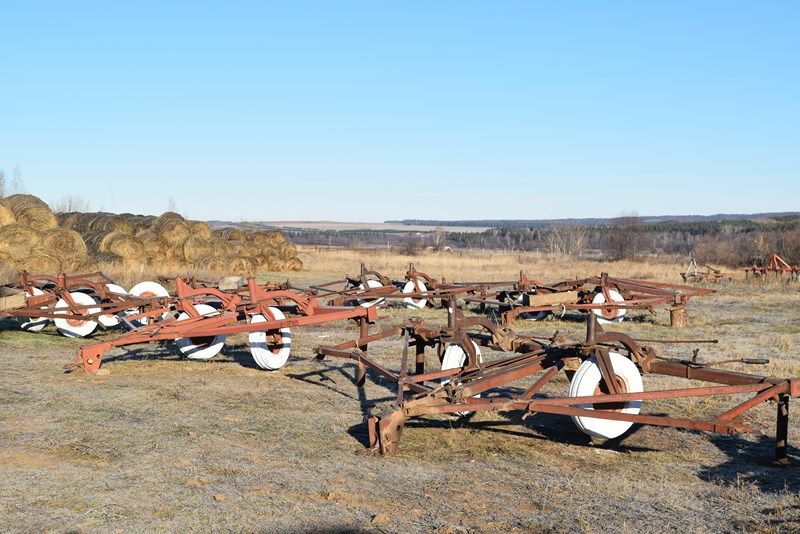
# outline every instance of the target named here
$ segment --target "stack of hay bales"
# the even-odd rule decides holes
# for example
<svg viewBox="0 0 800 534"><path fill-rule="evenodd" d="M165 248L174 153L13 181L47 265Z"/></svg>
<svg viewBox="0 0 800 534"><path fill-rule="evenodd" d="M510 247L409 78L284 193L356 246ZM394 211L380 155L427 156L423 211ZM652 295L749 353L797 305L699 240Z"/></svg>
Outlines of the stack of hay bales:
<svg viewBox="0 0 800 534"><path fill-rule="evenodd" d="M136 266L144 265L186 267L244 275L254 274L257 269L276 271L302 270L302 263L297 257L296 247L279 231L265 232L231 228L213 231L206 222L188 220L176 213L168 212L158 217L128 214L66 212L55 216L45 202L32 195L17 194L0 200L0 263L39 274L73 273L89 269L94 261Z"/></svg>
<svg viewBox="0 0 800 534"><path fill-rule="evenodd" d="M175 212L167 212L157 217L125 214L96 213L92 214L66 213L59 216L59 223L82 234L93 256L99 260L124 263L133 261L153 265L167 265L250 275L258 269L277 270L302 270L302 263L297 256L296 247L287 241L281 232L258 232L231 228L215 231L205 222L188 220Z"/></svg>
<svg viewBox="0 0 800 534"><path fill-rule="evenodd" d="M84 241L80 234L74 231L58 227L58 221L46 203L32 195L16 194L0 200L0 262L17 269L25 269L31 272L42 273L73 272L86 269L91 264Z"/></svg>

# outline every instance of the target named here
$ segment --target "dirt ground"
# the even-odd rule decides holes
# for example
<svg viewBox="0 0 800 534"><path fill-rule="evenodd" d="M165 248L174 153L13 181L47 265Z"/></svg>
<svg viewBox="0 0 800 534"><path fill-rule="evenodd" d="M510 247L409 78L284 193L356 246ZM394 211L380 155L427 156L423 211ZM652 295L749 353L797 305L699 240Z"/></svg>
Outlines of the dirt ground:
<svg viewBox="0 0 800 534"><path fill-rule="evenodd" d="M389 407L396 392L390 384L371 373L363 392L352 384L353 364L312 358L313 347L356 337L355 325L334 324L295 330L290 362L278 372L265 372L254 367L243 336L229 338L224 353L211 362L182 361L169 346L143 346L114 351L104 363L105 377L62 372L84 340L65 340L50 327L38 334L19 332L8 319L0 325L0 406L0 521L4 531L433 531L447 532L502 531L634 532L649 531L796 531L800 529L800 457L792 446L793 467L781 469L769 466L774 444L775 407L763 404L746 419L765 432L764 436L728 436L640 426L613 444L593 444L568 418L538 415L521 422L520 413L480 414L466 425L444 416L408 424L397 455L385 458L365 453L365 417ZM716 286L717 294L691 301L689 327L678 331L668 327L668 312L638 313L616 328L642 338L720 338L719 345L703 346L699 356L707 360L757 356L771 359L767 366L727 366L760 374L800 377L800 285L737 283ZM578 316L539 322L519 322L517 332L550 335L556 330L578 339L585 328ZM721 409L719 401L689 399L644 407L647 413L667 409L697 415ZM370 351L393 369L400 363L398 342L371 344ZM393 307L381 311L383 327L398 323L411 312ZM679 380L645 376L646 390L676 386ZM692 346L668 345L660 350L667 356L689 356ZM416 312L432 324L445 322L443 310ZM800 443L800 423L790 418L790 443ZM569 385L563 376L551 388L565 390Z"/></svg>

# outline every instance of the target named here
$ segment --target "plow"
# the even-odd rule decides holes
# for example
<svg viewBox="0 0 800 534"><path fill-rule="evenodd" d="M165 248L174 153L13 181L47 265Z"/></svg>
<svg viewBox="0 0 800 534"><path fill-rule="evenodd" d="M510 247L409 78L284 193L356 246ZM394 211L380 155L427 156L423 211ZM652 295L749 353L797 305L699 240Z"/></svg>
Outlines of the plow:
<svg viewBox="0 0 800 534"><path fill-rule="evenodd" d="M722 281L732 281L733 279L731 275L723 273L723 271L704 263L698 263L695 258L691 258L690 262L685 270L681 272L681 276L684 282L701 283L705 282L718 283Z"/></svg>
<svg viewBox="0 0 800 534"><path fill-rule="evenodd" d="M692 297L711 294L714 290L689 286L611 277L606 272L596 277L567 280L549 284L532 281L521 272L520 279L510 288L497 291L489 298L468 297L467 302L479 304L482 310L490 308L496 311L502 324L513 325L517 318L539 320L550 314L564 315L570 311L593 314L601 324L620 323L629 310L649 310L652 314L657 306L668 306L670 313L670 324L674 326L685 326L688 319L686 305Z"/></svg>
<svg viewBox="0 0 800 534"><path fill-rule="evenodd" d="M359 323L362 332L367 332L368 322L378 319L376 311L371 308L326 306L320 305L316 298L290 289L277 288L273 284L260 285L251 277L240 286L228 291L202 285L194 287L180 278L175 278L176 295L151 305L144 311L130 315L123 320L127 323L144 320L143 324L115 338L78 348L76 360L68 369L82 368L86 373L94 373L100 368L103 356L112 348L166 341L174 342L181 356L197 360L208 360L219 354L228 335L247 333L250 352L257 366L266 370L276 370L285 365L292 348L292 328L337 321L353 320Z"/></svg>
<svg viewBox="0 0 800 534"><path fill-rule="evenodd" d="M742 419L745 413L768 401L776 404L776 435L774 459L777 465L788 464L787 445L789 400L800 396L800 378L783 379L724 370L697 361L697 350L692 358L676 359L660 357L655 349L624 334L604 331L594 314L588 314L586 338L579 342L572 342L557 334L549 339L518 335L481 317L465 317L455 308L451 308L447 327L431 329L418 321L410 321L401 326L337 345L316 347L318 358L334 357L354 361L357 367L355 381L358 387L363 387L368 369L396 385L396 401L393 408L366 421L370 449L385 454L397 452L405 423L411 419L437 415L447 415L467 418L477 412L504 412L521 411L523 419L540 412L570 417L579 430L594 438L615 439L626 433L634 424L660 426L725 434L752 433L758 431ZM712 397L732 398L731 404L720 412L704 417L694 417L686 414L642 413L643 404L686 398L707 398ZM369 355L368 344L397 336L402 339L399 370L390 370ZM645 391L643 378L658 375L686 379L686 387ZM567 393L541 393L562 370L570 383ZM436 350L442 368L430 372L425 369L425 349ZM483 361L482 349L501 353L499 358ZM766 360L745 358L734 361L749 364L765 364Z"/></svg>
<svg viewBox="0 0 800 534"><path fill-rule="evenodd" d="M782 257L774 252L767 263L763 265L753 265L745 269L745 277L764 278L771 274L778 277L788 276L790 280L796 280L800 279L800 266L790 264Z"/></svg>

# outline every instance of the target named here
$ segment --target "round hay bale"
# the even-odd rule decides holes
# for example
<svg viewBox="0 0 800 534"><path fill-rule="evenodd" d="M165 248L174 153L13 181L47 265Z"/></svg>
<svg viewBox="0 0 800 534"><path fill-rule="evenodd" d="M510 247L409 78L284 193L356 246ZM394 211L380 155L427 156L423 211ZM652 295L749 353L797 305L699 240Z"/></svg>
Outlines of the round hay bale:
<svg viewBox="0 0 800 534"><path fill-rule="evenodd" d="M219 272L228 271L229 262L223 258L212 256L207 256L194 264L194 268L202 270Z"/></svg>
<svg viewBox="0 0 800 534"><path fill-rule="evenodd" d="M64 273L75 273L84 272L90 270L92 266L92 261L88 254L78 254L61 258L61 268Z"/></svg>
<svg viewBox="0 0 800 534"><path fill-rule="evenodd" d="M145 254L152 255L154 254L166 257L166 252L168 245L155 234L149 231L140 232L136 237L142 242L144 248Z"/></svg>
<svg viewBox="0 0 800 534"><path fill-rule="evenodd" d="M262 253L262 249L256 245L245 241L246 242L233 242L233 248L234 252L237 256L246 257L252 257L256 256L261 253Z"/></svg>
<svg viewBox="0 0 800 534"><path fill-rule="evenodd" d="M275 253L280 259L284 260L288 260L297 257L297 249L295 245L287 241L280 244L275 247Z"/></svg>
<svg viewBox="0 0 800 534"><path fill-rule="evenodd" d="M61 262L57 257L39 252L36 252L21 262L21 268L35 274L42 274L55 275L61 272Z"/></svg>
<svg viewBox="0 0 800 534"><path fill-rule="evenodd" d="M102 240L108 235L101 232L88 232L81 234L88 249L92 252L101 252L100 248Z"/></svg>
<svg viewBox="0 0 800 534"><path fill-rule="evenodd" d="M205 257L215 255L215 244L213 240L201 236L193 235L186 239L183 245L183 258L190 263L195 264Z"/></svg>
<svg viewBox="0 0 800 534"><path fill-rule="evenodd" d="M0 198L0 226L4 226L15 222L16 218L10 206L7 202Z"/></svg>
<svg viewBox="0 0 800 534"><path fill-rule="evenodd" d="M101 248L101 252L111 252L121 257L125 260L144 261L144 248L142 242L137 238L131 235L120 232L111 232L103 241L103 245L106 249Z"/></svg>
<svg viewBox="0 0 800 534"><path fill-rule="evenodd" d="M98 252L91 255L91 257L95 262L100 263L114 264L115 265L123 263L123 258L116 254L109 252Z"/></svg>
<svg viewBox="0 0 800 534"><path fill-rule="evenodd" d="M171 246L176 247L180 246L189 237L191 233L189 224L185 220L169 219L162 223L157 223L153 225L153 229L157 232L160 237Z"/></svg>
<svg viewBox="0 0 800 534"><path fill-rule="evenodd" d="M288 271L303 271L303 262L299 258L295 257L286 261L286 267Z"/></svg>
<svg viewBox="0 0 800 534"><path fill-rule="evenodd" d="M270 256L266 254L257 254L253 259L257 268L269 270L271 266L272 260Z"/></svg>
<svg viewBox="0 0 800 534"><path fill-rule="evenodd" d="M255 269L255 265L250 259L242 257L237 257L230 262L228 269L231 275L238 276L253 276Z"/></svg>
<svg viewBox="0 0 800 534"><path fill-rule="evenodd" d="M13 223L0 228L0 251L7 253L16 261L21 261L30 256L35 247L39 244L40 238L40 233L36 230L18 223Z"/></svg>
<svg viewBox="0 0 800 534"><path fill-rule="evenodd" d="M17 263L15 259L8 253L4 251L0 251L0 267L11 266Z"/></svg>
<svg viewBox="0 0 800 534"><path fill-rule="evenodd" d="M38 248L42 253L52 255L61 258L79 255L86 255L88 250L83 238L79 233L73 230L65 228L54 228L48 230L43 233Z"/></svg>
<svg viewBox="0 0 800 534"><path fill-rule="evenodd" d="M232 227L227 227L219 230L215 230L215 235L217 232L219 237L229 240L236 241L242 241L247 238L247 233L240 229Z"/></svg>
<svg viewBox="0 0 800 534"><path fill-rule="evenodd" d="M81 214L77 212L69 212L67 213L62 213L57 215L58 225L64 228L74 229L74 224Z"/></svg>
<svg viewBox="0 0 800 534"><path fill-rule="evenodd" d="M223 258L228 258L234 255L234 251L233 246L230 242L223 239L213 237L211 241L214 249L212 254L216 257Z"/></svg>
<svg viewBox="0 0 800 534"><path fill-rule="evenodd" d="M33 195L25 194L15 194L5 198L9 205L9 206L15 214L29 208L36 207L45 208L49 209L48 205L39 198Z"/></svg>
<svg viewBox="0 0 800 534"><path fill-rule="evenodd" d="M179 214L174 212L166 212L155 218L152 224L156 231L160 231L160 228L164 225L168 223L177 221L186 222L185 218Z"/></svg>
<svg viewBox="0 0 800 534"><path fill-rule="evenodd" d="M286 240L283 233L279 231L270 231L266 232L255 232L247 238L258 245L265 248L271 248L277 246Z"/></svg>
<svg viewBox="0 0 800 534"><path fill-rule="evenodd" d="M33 206L21 210L15 213L17 223L23 224L37 230L41 231L58 227L58 220L52 212L47 206Z"/></svg>
<svg viewBox="0 0 800 534"><path fill-rule="evenodd" d="M198 236L206 239L210 239L214 236L211 227L207 223L200 221L189 221L190 227L190 231L192 236Z"/></svg>

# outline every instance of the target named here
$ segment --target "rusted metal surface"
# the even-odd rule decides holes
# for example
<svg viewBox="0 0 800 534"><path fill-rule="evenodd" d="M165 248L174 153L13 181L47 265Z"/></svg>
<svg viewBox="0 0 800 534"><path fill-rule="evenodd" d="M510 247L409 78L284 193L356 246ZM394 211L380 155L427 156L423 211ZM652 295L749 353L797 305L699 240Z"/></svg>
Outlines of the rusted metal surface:
<svg viewBox="0 0 800 534"><path fill-rule="evenodd" d="M408 308L419 308L436 306L447 307L452 300L469 297L480 297L492 294L499 288L514 284L510 282L448 282L444 280L438 281L424 272L418 271L411 263L403 280L393 280L374 270L370 270L362 263L359 276L349 276L344 279L310 286L310 291L319 298L328 300L331 305L359 305L366 307L383 304L387 299L402 300Z"/></svg>
<svg viewBox="0 0 800 534"><path fill-rule="evenodd" d="M2 287L7 291L13 291L24 298L15 300L16 306L4 306L0 311L0 316L25 318L32 319L37 318L56 319L65 317L76 322L95 321L101 316L111 316L135 308L145 310L165 305L168 299L138 297L127 294L120 294L109 289L109 284L113 285L114 281L102 272L95 272L72 275L61 274L57 276L35 275L23 271L18 274L17 282ZM91 304L78 304L74 298L75 291L91 295L95 302ZM60 299L67 304L61 308L53 308Z"/></svg>
<svg viewBox="0 0 800 534"><path fill-rule="evenodd" d="M472 412L522 410L526 417L539 412L594 420L603 420L680 428L727 434L756 432L742 417L745 413L766 402L778 402L775 462L784 465L788 460L786 452L789 398L800 396L800 378L785 379L724 370L697 361L696 357L678 360L659 357L655 349L624 334L604 331L593 314L588 316L586 340L570 341L557 334L548 339L520 335L480 317L466 318L452 306L448 326L441 328L429 328L417 321L408 321L402 326L335 346L315 348L318 356L350 359L397 384L397 401L394 408L366 422L372 449L389 455L397 450L405 423L408 419L436 414L468 414ZM731 398L731 405L720 413L699 417L682 414L664 414L662 404L657 413L621 410L621 406L671 399L720 397ZM628 391L613 358L608 357L612 351L635 366L637 375L665 375L693 381L682 388L647 391ZM568 395L538 395L563 369L575 381L575 370L588 364L600 367L598 383L592 394ZM435 349L440 359L446 348L455 344L464 348L464 362L459 368L426 372L423 358L412 362L408 352L414 347L416 355L424 354L425 349ZM401 335L403 344L400 370L390 370L366 354L368 342ZM484 363L471 348L475 345L504 353L501 358ZM536 378L520 394L517 382ZM698 380L710 385L697 385Z"/></svg>
<svg viewBox="0 0 800 534"><path fill-rule="evenodd" d="M378 319L376 310L367 308L327 306L320 305L316 297L289 289L276 289L271 285L260 285L251 277L242 289L230 292L198 284L193 286L180 278L175 278L176 293L174 297L161 301L163 307L152 307L140 313L128 316L125 321L133 329L119 337L86 346L78 349L75 363L69 368L80 368L89 373L96 372L100 367L104 354L112 348L159 341L171 341L182 339L201 340L241 333L265 332L271 335L278 335L283 329L350 319L360 322L363 326ZM204 315L197 310L199 304L212 304L216 311L213 315ZM143 318L159 319L152 323L137 327L132 326L134 322ZM266 318L264 322L251 322L252 317L259 314ZM274 309L279 309L286 316L281 319L274 317ZM181 321L181 314L186 314Z"/></svg>
<svg viewBox="0 0 800 534"><path fill-rule="evenodd" d="M665 306L675 309L686 305L691 298L714 293L711 289L690 286L612 277L604 273L597 277L567 280L549 284L533 283L521 273L520 280L514 287L498 291L490 298L466 298L468 302L479 304L484 308L495 308L503 324L513 325L516 319L525 315L540 315L546 313L564 313L571 311L596 314L601 319L608 321L620 321L626 310L648 310L653 312L656 307ZM683 326L687 317L685 308L680 312Z"/></svg>
<svg viewBox="0 0 800 534"><path fill-rule="evenodd" d="M732 281L732 275L726 274L721 270L704 263L698 263L696 259L692 258L687 267L681 274L681 276L684 282L700 283L705 282L717 283L724 280L728 281Z"/></svg>
<svg viewBox="0 0 800 534"><path fill-rule="evenodd" d="M800 266L789 264L786 260L776 253L773 253L768 262L764 265L759 266L755 264L745 269L745 273L746 277L752 276L755 277L765 277L771 274L780 277L787 276L794 280L800 279Z"/></svg>

